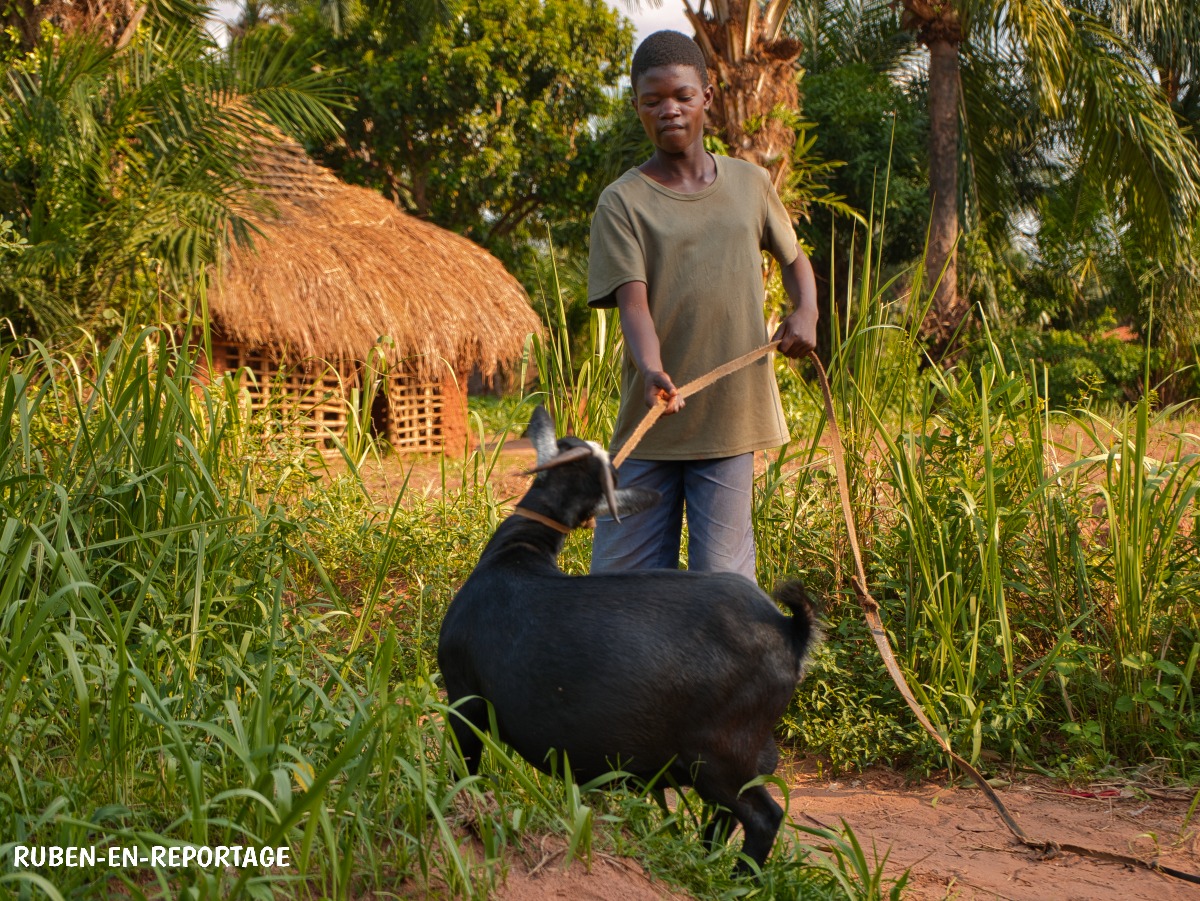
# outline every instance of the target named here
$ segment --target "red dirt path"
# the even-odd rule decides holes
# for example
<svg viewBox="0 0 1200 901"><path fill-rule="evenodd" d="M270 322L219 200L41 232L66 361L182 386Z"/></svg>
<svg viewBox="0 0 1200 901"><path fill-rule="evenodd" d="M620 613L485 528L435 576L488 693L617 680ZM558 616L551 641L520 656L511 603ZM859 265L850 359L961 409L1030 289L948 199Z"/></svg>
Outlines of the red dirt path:
<svg viewBox="0 0 1200 901"><path fill-rule="evenodd" d="M908 899L1001 899L1019 901L1177 901L1200 898L1200 887L1158 874L1064 853L1053 860L1038 860L1036 853L1017 844L984 796L965 781L952 788L934 780L906 786L903 777L885 768L872 768L862 774L832 780L818 776L811 765L797 764L781 772L791 789L791 815L800 824L814 819L834 829L845 818L869 853L872 841L881 855L889 849L888 870L893 876L910 867ZM1184 824L1192 797L1191 793L1151 789L1157 797L1148 797L1142 790L1105 784L1077 790L1048 779L1031 776L999 791L1002 800L1031 839L1067 842L1098 850L1151 859L1186 872L1200 874L1197 822Z"/></svg>

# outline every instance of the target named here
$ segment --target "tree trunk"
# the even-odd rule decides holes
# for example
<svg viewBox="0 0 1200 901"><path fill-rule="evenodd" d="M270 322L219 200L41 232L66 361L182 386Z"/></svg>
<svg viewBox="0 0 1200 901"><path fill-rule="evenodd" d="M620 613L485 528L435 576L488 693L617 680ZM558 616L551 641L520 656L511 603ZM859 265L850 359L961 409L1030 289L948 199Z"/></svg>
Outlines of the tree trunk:
<svg viewBox="0 0 1200 901"><path fill-rule="evenodd" d="M134 0L46 0L42 3L35 0L20 0L11 4L0 23L15 28L20 37L21 49L26 52L35 48L41 39L41 22L48 20L68 34L89 31L95 32L115 46L134 18L136 11Z"/></svg>
<svg viewBox="0 0 1200 901"><path fill-rule="evenodd" d="M944 349L963 320L967 310L965 300L958 295L957 284L956 245L958 237L959 95L959 60L957 43L943 38L929 40L930 60L929 75L931 220L925 272L927 288L941 279L934 294L927 329L933 336L937 345Z"/></svg>
<svg viewBox="0 0 1200 901"><path fill-rule="evenodd" d="M785 114L799 111L797 60L803 45L782 33L783 18L790 3L785 0L773 0L763 8L758 0L727 0L723 3L699 4L696 10L685 0L685 13L693 27L716 91L709 115L709 124L728 147L730 155L759 164L770 172L777 191L787 182L796 132Z"/></svg>
<svg viewBox="0 0 1200 901"><path fill-rule="evenodd" d="M1177 67L1160 65L1158 70L1161 88L1169 103L1174 106L1179 100L1182 88L1182 73Z"/></svg>

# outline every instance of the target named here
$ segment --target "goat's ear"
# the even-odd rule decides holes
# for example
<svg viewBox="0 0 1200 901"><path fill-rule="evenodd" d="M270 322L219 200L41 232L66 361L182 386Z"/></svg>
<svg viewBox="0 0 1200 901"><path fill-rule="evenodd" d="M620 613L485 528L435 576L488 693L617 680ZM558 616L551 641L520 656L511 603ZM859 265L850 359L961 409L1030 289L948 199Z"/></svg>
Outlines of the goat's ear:
<svg viewBox="0 0 1200 901"><path fill-rule="evenodd" d="M558 452L554 423L544 406L539 405L533 413L526 433L531 441L536 452L536 461L539 466L543 465L555 457Z"/></svg>
<svg viewBox="0 0 1200 901"><path fill-rule="evenodd" d="M653 490L641 488L617 488L614 493L618 508L616 512L619 517L635 514L654 506L661 500L661 494ZM611 516L612 512L607 501L601 500L594 510L592 515L604 515Z"/></svg>

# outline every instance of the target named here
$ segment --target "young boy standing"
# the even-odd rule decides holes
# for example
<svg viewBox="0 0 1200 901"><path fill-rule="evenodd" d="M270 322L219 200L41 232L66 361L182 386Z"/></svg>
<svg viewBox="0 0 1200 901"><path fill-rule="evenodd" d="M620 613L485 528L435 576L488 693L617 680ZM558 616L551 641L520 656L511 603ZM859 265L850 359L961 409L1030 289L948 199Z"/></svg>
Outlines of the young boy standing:
<svg viewBox="0 0 1200 901"><path fill-rule="evenodd" d="M678 32L659 31L646 38L635 53L631 73L634 107L655 150L648 160L606 187L592 221L588 297L590 307L618 307L626 345L620 405L612 447L622 446L650 406L663 396L668 402L667 411L620 469L620 485L650 487L664 495L661 504L617 523L600 517L593 544L592 572L678 567L683 513L687 508L690 570L733 571L755 580L755 553L751 519L754 451L783 445L789 439L771 363L766 357L693 396L685 405L676 387L766 343L762 250L769 251L781 267L783 285L795 309L775 332L783 354L797 358L815 347L817 315L814 274L766 171L749 162L708 154L703 147L704 118L713 96L702 54L693 40Z"/></svg>

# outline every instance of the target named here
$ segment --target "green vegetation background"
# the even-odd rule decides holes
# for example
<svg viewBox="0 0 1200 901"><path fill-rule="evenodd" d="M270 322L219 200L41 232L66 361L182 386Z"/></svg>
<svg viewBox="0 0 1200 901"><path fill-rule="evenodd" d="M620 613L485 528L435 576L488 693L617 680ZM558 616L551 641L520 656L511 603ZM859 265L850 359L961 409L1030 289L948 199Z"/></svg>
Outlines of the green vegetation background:
<svg viewBox="0 0 1200 901"><path fill-rule="evenodd" d="M441 615L508 503L492 486L497 437L523 428L531 403L546 402L563 430L602 440L610 428L620 340L616 322L581 303L587 218L599 188L646 150L617 89L627 61L630 28L602 3L479 2L247 7L236 40L223 49L204 33L205 7L157 2L124 46L44 21L30 32L26 5L6 3L0 118L0 307L12 336L0 350L0 808L3 840L42 844L289 843L299 864L290 873L0 873L0 886L26 896L352 897L401 884L481 897L535 835L561 834L571 857L600 849L630 855L698 897L880 897L898 890L849 834L819 836L829 855L793 826L758 883L732 881L733 847L706 855L696 838L704 815L690 795L670 814L636 790L597 794L545 778L494 745L484 780L463 778L447 749L433 655ZM1076 779L1117 767L1136 778L1195 781L1198 763L1196 445L1184 403L1195 396L1194 272L1187 204L1168 247L1135 226L1146 198L1088 177L1071 130L1082 123L1039 106L1028 57L997 59L1000 44L977 32L963 72L972 129L963 137L963 289L975 305L955 361L924 356L927 98L915 43L889 3L829 3L803 8L787 25L804 38L803 121L795 117L801 231L822 276L823 344L851 457L851 481L874 589L911 682L932 718L961 752L990 767L1021 766ZM393 504L369 496L358 471L380 450L367 432L352 430L331 473L279 418L247 418L232 381L198 386L169 332L141 327L203 310L204 282L226 239L244 237L256 194L238 162L274 128L298 137L345 176L485 243L523 276L548 326L528 350L539 379L532 394L475 404L479 448L444 461L441 490L427 496L400 486ZM806 372L777 364L794 442L763 460L755 507L760 582L799 575L825 596L828 639L781 727L783 739L841 771L879 761L933 772L947 763L905 714L853 606L821 411ZM1097 53L1136 46L1137 77L1181 74L1170 110L1183 126L1196 121L1191 20L1120 22L1120 3L1071 7ZM586 571L587 538L572 537L562 560L568 572Z"/></svg>

